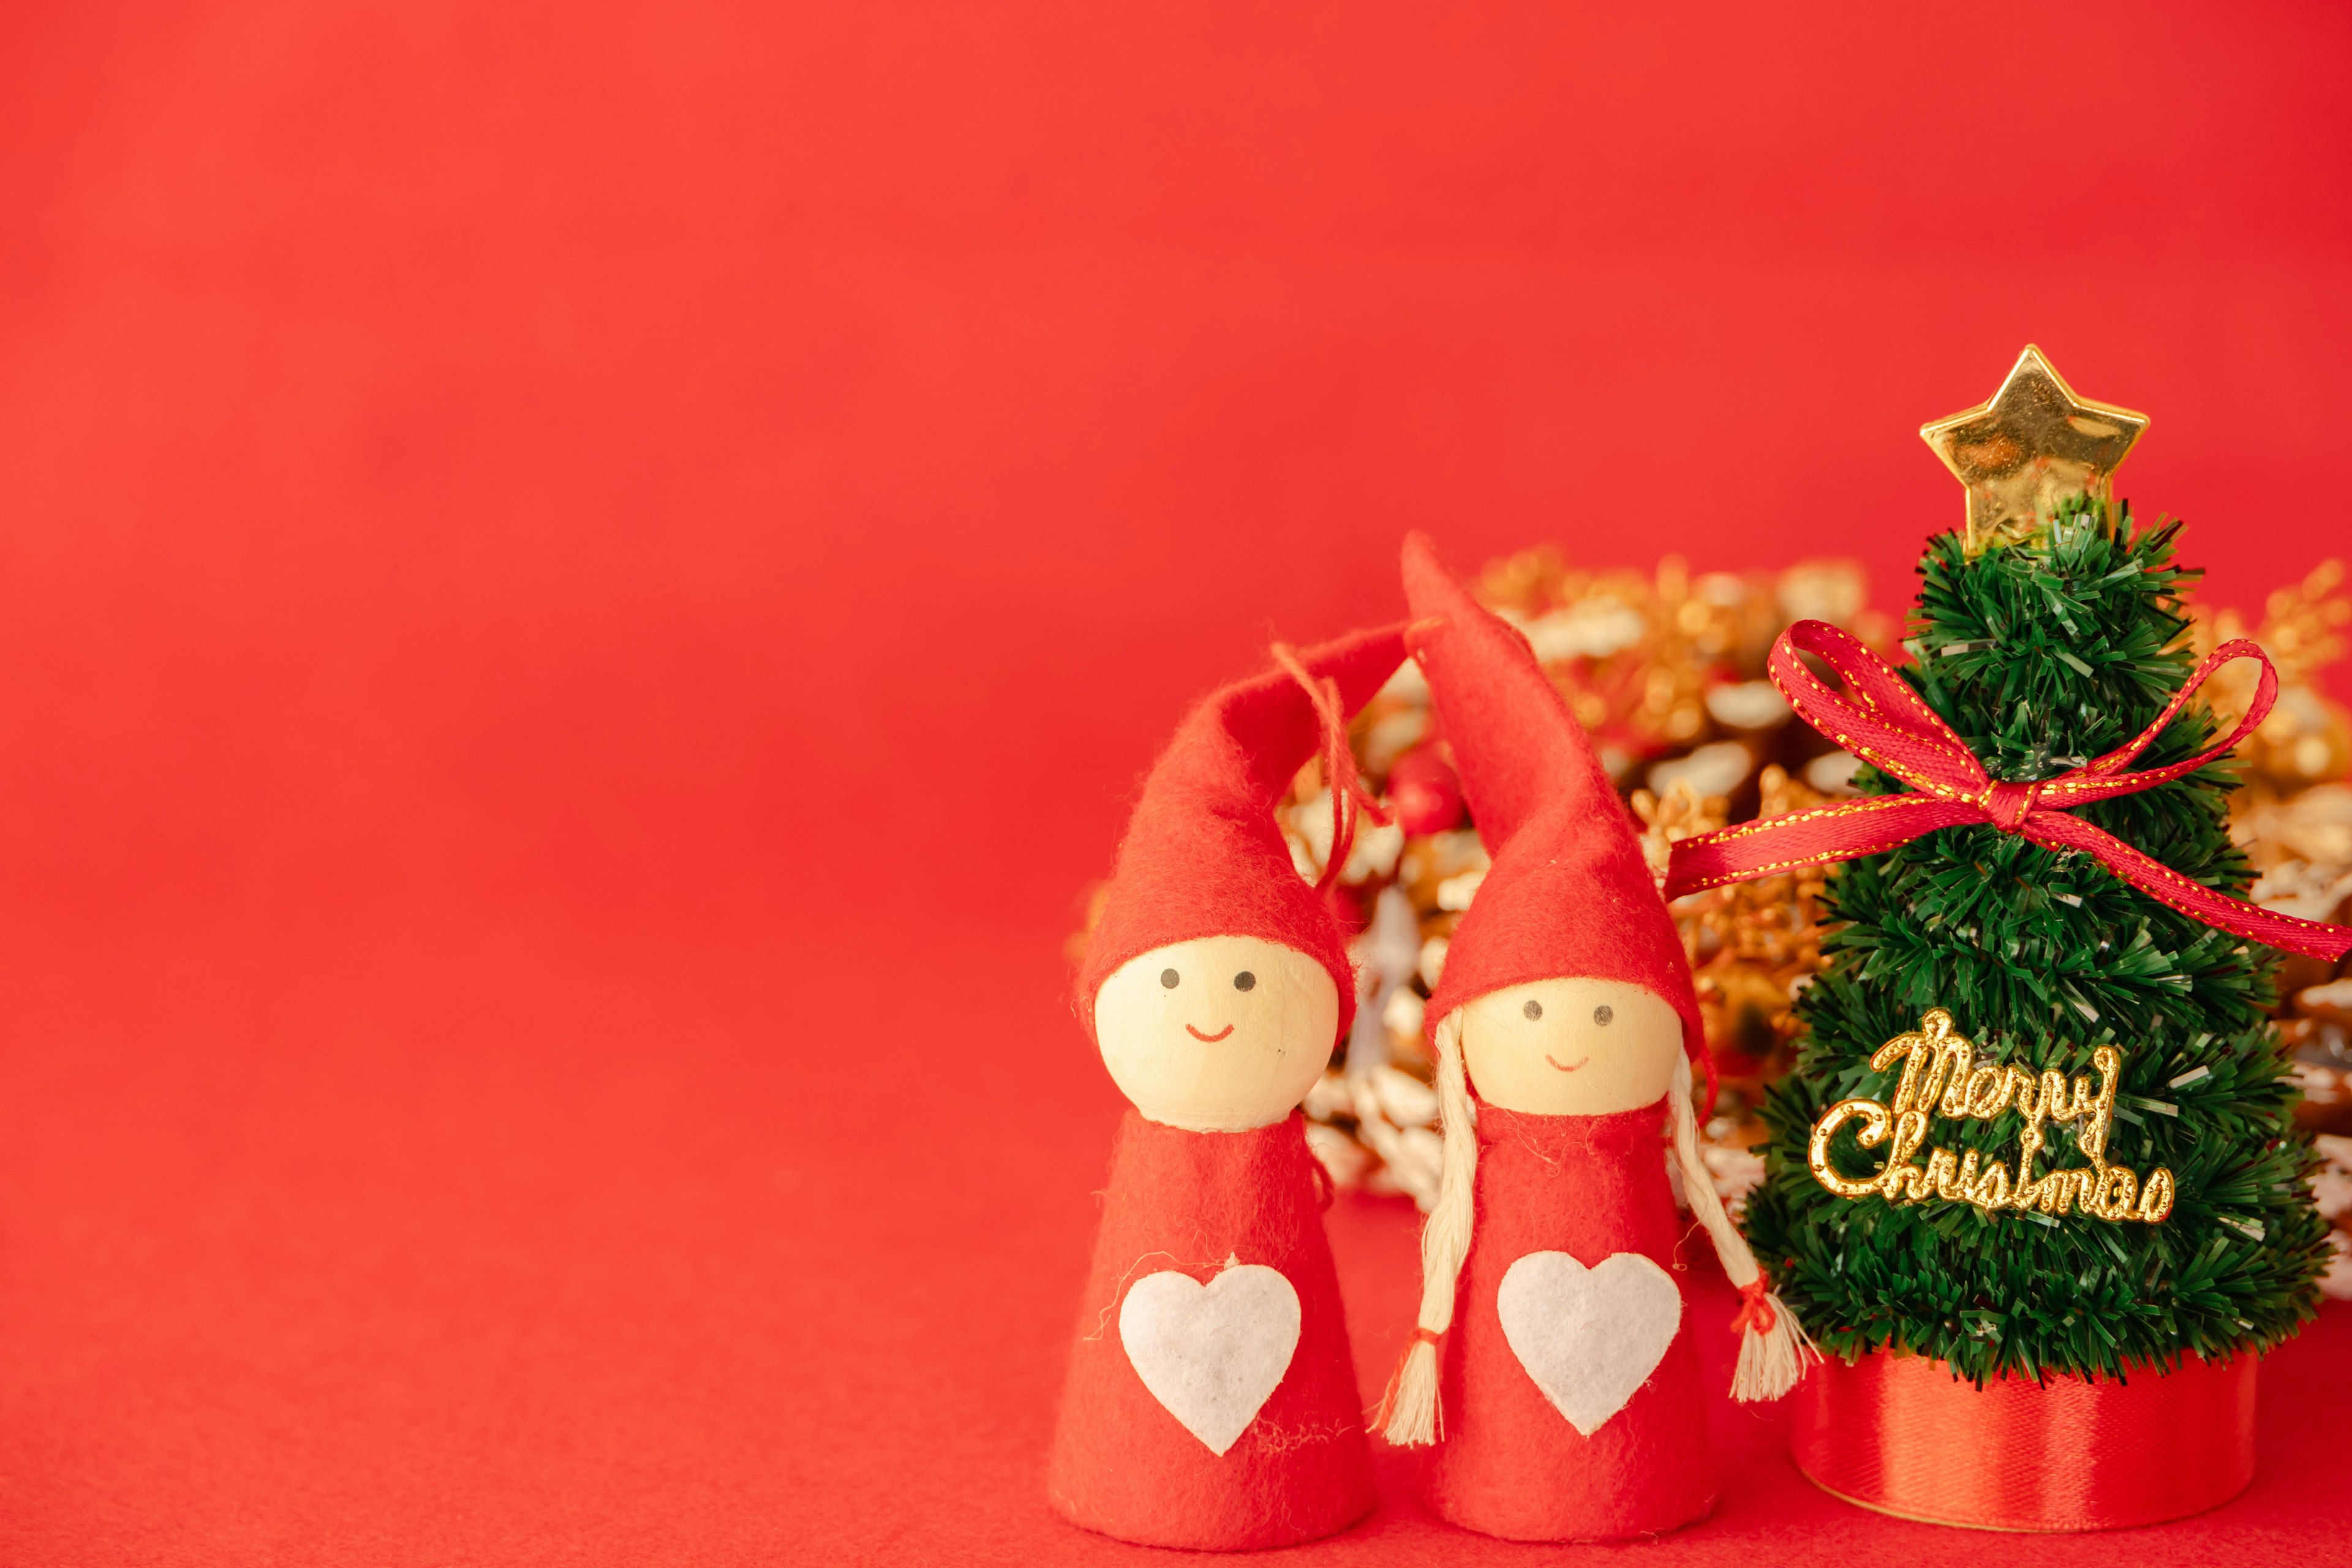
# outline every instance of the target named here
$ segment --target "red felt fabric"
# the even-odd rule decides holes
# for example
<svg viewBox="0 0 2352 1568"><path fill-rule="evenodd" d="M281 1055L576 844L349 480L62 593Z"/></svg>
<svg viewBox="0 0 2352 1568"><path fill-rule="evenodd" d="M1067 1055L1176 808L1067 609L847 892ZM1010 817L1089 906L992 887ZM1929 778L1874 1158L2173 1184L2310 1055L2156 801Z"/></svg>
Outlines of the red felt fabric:
<svg viewBox="0 0 2352 1568"><path fill-rule="evenodd" d="M1153 1123L1131 1109L1120 1123L1046 1469L1046 1496L1072 1522L1126 1541L1165 1546L1225 1551L1284 1546L1329 1534L1363 1518L1374 1502L1366 1437L1341 1298L1321 1215L1328 1191L1305 1142L1302 1117L1244 1133L1196 1133ZM1127 1291L1150 1273L1174 1268L1205 1284L1231 1262L1276 1268L1298 1294L1300 1336L1283 1378L1240 1437L1220 1456L1185 1430L1144 1385L1125 1353L1116 1324Z"/></svg>
<svg viewBox="0 0 2352 1568"><path fill-rule="evenodd" d="M1323 733L1313 702L1297 677L1277 668L1222 687L1188 712L1149 774L1119 847L1101 910L1078 972L1074 993L1080 1017L1091 1034L1095 996L1107 978L1132 958L1170 944L1213 935L1253 935L1307 953L1329 972L1340 1000L1337 1038L1345 1038L1353 1014L1356 986L1341 929L1328 900L1302 880L1272 813L1302 764L1321 750ZM1401 626L1355 633L1297 651L1297 663L1313 680L1332 682L1344 712L1353 714L1387 681L1405 656Z"/></svg>
<svg viewBox="0 0 2352 1568"><path fill-rule="evenodd" d="M1718 1491L1695 1337L1701 1331L1689 1307L1663 1359L1631 1401L1589 1436L1580 1434L1546 1398L1506 1341L1496 1297L1507 1268L1529 1253L1562 1250L1591 1268L1618 1252L1645 1256L1680 1281L1711 1251L1703 1232L1677 1214L1666 1178L1664 1105L1595 1117L1531 1115L1481 1104L1478 1114L1477 1227L1459 1280L1456 1321L1442 1349L1443 1437L1429 1458L1431 1502L1441 1517L1487 1534L1526 1541L1596 1541L1663 1534L1705 1515Z"/></svg>
<svg viewBox="0 0 2352 1568"><path fill-rule="evenodd" d="M1429 999L1429 1026L1483 994L1554 976L1604 979L1641 985L1668 1002L1681 1016L1686 1052L1706 1060L1706 1037L1687 958L1637 842L1635 826L1580 726L1521 634L1472 600L1424 535L1413 533L1403 543L1403 584L1415 619L1408 637L1453 751L1469 808L1494 863L1450 941L1439 985Z"/></svg>
<svg viewBox="0 0 2352 1568"><path fill-rule="evenodd" d="M1582 563L1739 568L1848 554L1899 609L1921 542L1961 509L1916 426L1986 396L2029 338L2084 392L2154 414L2121 489L2179 516L2210 602L2249 608L2342 545L2343 431L2352 420L2352 17L2334 5L1989 1L1970 7L1097 4L451 4L445 0L21 0L0 10L0 1561L50 1568L280 1564L1142 1563L1153 1554L1069 1527L1042 1500L1044 1464L1118 1100L1066 1005L1076 890L1108 868L1139 777L1187 705L1265 650L1397 616L1396 541L1431 527L1463 566L1549 538ZM2062 1545L2074 1566L2310 1563L2352 1534L2339 1444L2352 1312L2335 1305L2264 1368L2255 1482L2210 1516ZM1736 1410L1709 1393L1723 1499L1644 1563L1978 1563L2015 1544L1879 1518L1827 1499L1789 1468L1781 1408ZM1404 1343L1417 1277L1410 1206L1342 1198L1328 1216L1367 1404ZM1401 1456L1375 1449L1375 1514L1283 1562L1510 1563L1541 1555L1435 1521ZM1693 1295L1706 1386L1727 1385L1729 1294L1707 1280Z"/></svg>

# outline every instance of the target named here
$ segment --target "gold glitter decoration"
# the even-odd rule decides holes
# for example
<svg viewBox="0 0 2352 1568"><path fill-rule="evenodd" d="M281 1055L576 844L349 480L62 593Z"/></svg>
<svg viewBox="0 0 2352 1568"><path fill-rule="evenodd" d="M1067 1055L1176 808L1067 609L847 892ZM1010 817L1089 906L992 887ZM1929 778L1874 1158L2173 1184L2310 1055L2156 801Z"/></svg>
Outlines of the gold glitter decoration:
<svg viewBox="0 0 2352 1568"><path fill-rule="evenodd" d="M2148 422L2145 415L2077 397L2035 346L2028 345L1994 396L1988 403L1921 426L1921 436L1962 483L1968 492L1964 547L1971 559L1989 548L2034 540L2046 530L2063 500L2081 496L2107 500L2114 473Z"/></svg>
<svg viewBox="0 0 2352 1568"><path fill-rule="evenodd" d="M1880 1195L1891 1204L1965 1201L1987 1214L2013 1209L2062 1217L2074 1208L2105 1221L2161 1223L2173 1206L2174 1180L2168 1167L2157 1167L2143 1183L2136 1172L2105 1159L2121 1069L2121 1052L2105 1044L2092 1052L2098 1081L1976 1059L1977 1046L1956 1029L1950 1013L1939 1007L1924 1014L1919 1029L1887 1041L1870 1059L1873 1070L1888 1071L1900 1060L1904 1069L1891 1102L1854 1097L1831 1105L1813 1124L1807 1161L1818 1183L1835 1195L1854 1201ZM2023 1119L2015 1173L1971 1150L1956 1158L1947 1148L1928 1148L1925 1167L1912 1162L1926 1143L1932 1118L1990 1120L2013 1110ZM1850 1178L1838 1170L1830 1155L1831 1140L1851 1121L1863 1148L1889 1147L1885 1164L1868 1177ZM2033 1166L2045 1145L2047 1122L2073 1124L2074 1143L2090 1165L2055 1168L2035 1176Z"/></svg>
<svg viewBox="0 0 2352 1568"><path fill-rule="evenodd" d="M2342 561L2327 560L2313 570L2301 584L2272 592L2259 626L2233 609L2212 613L2193 609L2192 650L2200 658L2231 637L2251 637L2263 647L2276 671L2280 689L2271 715L2235 752L2248 787L2232 799L2233 811L2242 814L2320 784L2342 779L2352 767L2352 715L2323 691L2316 680L2317 673L2345 652L2344 628L2352 623L2352 603L2340 593L2347 574ZM2227 666L2206 688L2208 703L2221 725L2234 725L2251 704L2260 674L2251 660Z"/></svg>
<svg viewBox="0 0 2352 1568"><path fill-rule="evenodd" d="M1801 1026L1791 1006L1798 991L1823 968L1817 900L1825 887L1827 866L1814 866L1688 894L1669 905L1691 963L1704 1025L1726 1079L1769 1079L1784 1071ZM1701 796L1680 778L1662 795L1636 789L1629 804L1644 826L1642 846L1661 887L1671 843L1725 826L1726 799ZM1759 773L1758 819L1771 819L1820 805L1828 797L1773 763Z"/></svg>

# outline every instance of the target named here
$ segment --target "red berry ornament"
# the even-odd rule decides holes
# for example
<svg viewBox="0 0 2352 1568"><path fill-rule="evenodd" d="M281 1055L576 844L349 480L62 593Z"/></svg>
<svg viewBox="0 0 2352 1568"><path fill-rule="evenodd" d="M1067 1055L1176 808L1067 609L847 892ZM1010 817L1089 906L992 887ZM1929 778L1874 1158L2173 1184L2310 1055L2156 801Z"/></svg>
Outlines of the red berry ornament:
<svg viewBox="0 0 2352 1568"><path fill-rule="evenodd" d="M1463 819L1463 794L1455 771L1431 747L1419 748L1396 761L1388 776L1387 800L1395 820L1406 835L1415 837L1444 831L1458 826Z"/></svg>

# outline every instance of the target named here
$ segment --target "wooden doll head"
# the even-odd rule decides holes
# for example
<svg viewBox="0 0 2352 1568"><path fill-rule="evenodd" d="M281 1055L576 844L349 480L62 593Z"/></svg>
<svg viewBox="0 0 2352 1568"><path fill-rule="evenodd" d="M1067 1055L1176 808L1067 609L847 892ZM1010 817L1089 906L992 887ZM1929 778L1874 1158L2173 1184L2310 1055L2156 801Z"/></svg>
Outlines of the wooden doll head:
<svg viewBox="0 0 2352 1568"><path fill-rule="evenodd" d="M1129 960L1103 981L1093 1009L1096 1037L1106 1066L1123 1094L1150 1121L1191 1131L1235 1132L1269 1125L1288 1117L1328 1066L1339 1028L1339 996L1328 970L1316 958L1258 936L1219 935L1161 946Z"/></svg>
<svg viewBox="0 0 2352 1568"><path fill-rule="evenodd" d="M1594 978L1550 978L1506 986L1479 996L1462 1006L1461 1043L1469 1080L1481 1099L1512 1111L1555 1115L1600 1115L1658 1104L1686 1061L1683 1017L1668 1001L1636 983Z"/></svg>

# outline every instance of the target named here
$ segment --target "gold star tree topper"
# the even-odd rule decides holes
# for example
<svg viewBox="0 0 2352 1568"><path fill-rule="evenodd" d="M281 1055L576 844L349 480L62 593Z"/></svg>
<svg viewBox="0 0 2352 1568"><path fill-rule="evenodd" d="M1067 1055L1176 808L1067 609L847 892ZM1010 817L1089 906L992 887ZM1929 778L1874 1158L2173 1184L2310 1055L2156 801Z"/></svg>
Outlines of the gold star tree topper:
<svg viewBox="0 0 2352 1568"><path fill-rule="evenodd" d="M1988 403L1921 426L1921 436L1963 484L1968 499L1963 548L1971 558L1992 547L2032 541L2042 536L2063 501L2077 495L2109 500L2113 475L2149 421L2143 414L2077 397L2036 347L2028 344L1995 395Z"/></svg>

